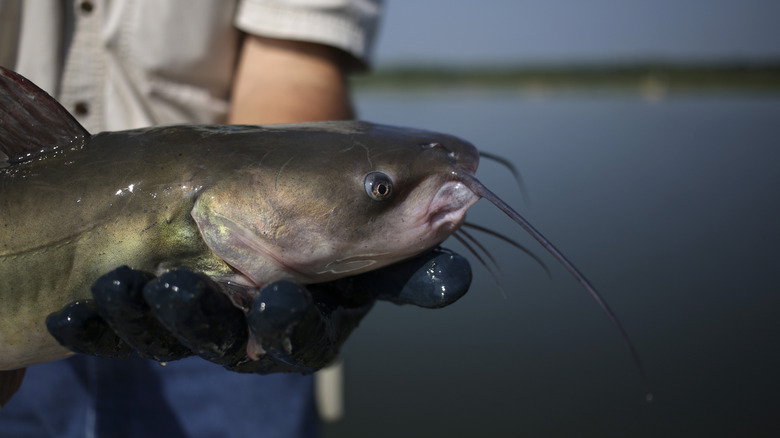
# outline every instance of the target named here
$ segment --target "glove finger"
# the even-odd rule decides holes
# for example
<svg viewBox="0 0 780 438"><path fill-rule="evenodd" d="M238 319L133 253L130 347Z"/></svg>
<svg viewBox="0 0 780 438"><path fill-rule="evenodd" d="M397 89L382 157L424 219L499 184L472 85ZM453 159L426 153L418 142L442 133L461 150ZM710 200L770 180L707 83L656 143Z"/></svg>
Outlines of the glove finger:
<svg viewBox="0 0 780 438"><path fill-rule="evenodd" d="M143 357L149 357L161 362L179 359L192 354L155 318L143 297L142 292L144 285L155 277L150 274L122 266L99 278L92 286L92 292L97 311L100 316L117 334L121 338Z"/></svg>
<svg viewBox="0 0 780 438"><path fill-rule="evenodd" d="M326 283L324 284L314 284L309 286L312 297L318 308L322 313L327 324L332 327L335 335L332 348L333 352L332 357L336 356L340 347L371 309L376 301L371 294L366 294L358 299L352 291L352 299L343 300L344 292L342 288L340 293L335 293L334 287L338 288L339 284ZM324 362L322 366L330 364Z"/></svg>
<svg viewBox="0 0 780 438"><path fill-rule="evenodd" d="M313 372L330 363L337 354L340 346L348 334L358 323L350 324L342 313L343 308L330 296L324 291L317 290L317 285L312 293L302 286L286 281L281 281L268 285L260 290L253 302L252 308L247 318L250 332L250 339L248 347L249 356L255 358L262 355L269 356L299 372L306 373ZM361 319L368 311L370 304L362 309Z"/></svg>
<svg viewBox="0 0 780 438"><path fill-rule="evenodd" d="M229 365L245 358L244 349L247 337L246 319L244 313L235 306L223 291L221 286L204 274L194 272L184 269L178 269L166 273L145 285L143 292L144 297L156 318L185 346L200 357L221 365Z"/></svg>
<svg viewBox="0 0 780 438"><path fill-rule="evenodd" d="M107 358L126 358L130 356L132 350L111 328L98 314L97 309L92 300L80 300L72 303L60 310L49 315L46 319L47 328L50 333L59 343L73 352Z"/></svg>
<svg viewBox="0 0 780 438"><path fill-rule="evenodd" d="M450 305L465 295L471 283L472 275L470 264L465 258L454 252L444 248L437 247L408 260L374 271L350 278L352 288L365 291L373 291L378 299L393 302L397 304L411 304L426 308L438 308Z"/></svg>

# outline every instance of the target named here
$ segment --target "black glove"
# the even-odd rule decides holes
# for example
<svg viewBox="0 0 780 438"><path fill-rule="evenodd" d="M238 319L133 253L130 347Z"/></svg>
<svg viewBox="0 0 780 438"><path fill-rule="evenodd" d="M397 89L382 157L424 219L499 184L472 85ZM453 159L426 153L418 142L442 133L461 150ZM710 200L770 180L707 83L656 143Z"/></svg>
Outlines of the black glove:
<svg viewBox="0 0 780 438"><path fill-rule="evenodd" d="M470 266L464 257L444 249L435 248L412 259L374 271L326 283L304 286L286 281L272 283L259 290L251 302L241 301L245 295L240 286L218 283L203 274L183 269L170 271L158 277L126 267L120 267L97 280L92 288L93 300L77 301L50 315L46 322L50 333L65 347L75 352L103 357L127 357L133 352L163 362L195 355L239 372L265 373L295 371L305 373L314 372L332 361L351 332L372 307L376 299L431 308L447 306L465 294L471 282Z"/></svg>

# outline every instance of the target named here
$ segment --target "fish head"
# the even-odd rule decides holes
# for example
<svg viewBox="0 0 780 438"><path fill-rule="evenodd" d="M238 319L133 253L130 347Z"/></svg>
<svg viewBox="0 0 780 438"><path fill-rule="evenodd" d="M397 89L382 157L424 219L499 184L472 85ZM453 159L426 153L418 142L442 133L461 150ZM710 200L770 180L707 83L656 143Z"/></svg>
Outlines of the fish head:
<svg viewBox="0 0 780 438"><path fill-rule="evenodd" d="M206 243L214 253L258 286L281 279L289 279L303 283L321 282L378 268L408 258L440 243L456 230L464 219L466 210L480 198L459 180L463 174L474 175L480 155L472 144L452 136L419 130L404 129L362 122L329 122L295 126L295 141L285 140L286 147L267 147L259 158L201 193L192 214Z"/></svg>

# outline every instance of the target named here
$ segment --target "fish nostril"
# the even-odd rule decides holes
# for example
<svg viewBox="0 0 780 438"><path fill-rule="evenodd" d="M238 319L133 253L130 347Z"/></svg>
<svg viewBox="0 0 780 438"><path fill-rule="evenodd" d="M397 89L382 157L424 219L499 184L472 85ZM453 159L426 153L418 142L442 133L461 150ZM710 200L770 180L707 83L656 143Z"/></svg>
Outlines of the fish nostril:
<svg viewBox="0 0 780 438"><path fill-rule="evenodd" d="M438 142L433 142L429 143L424 143L419 146L423 149L443 148L446 149L442 143Z"/></svg>
<svg viewBox="0 0 780 438"><path fill-rule="evenodd" d="M447 152L447 156L452 159L457 161L459 154L455 151L450 149L445 146L440 142L432 142L428 143L424 143L419 145L422 149L434 149L439 148L443 149Z"/></svg>
<svg viewBox="0 0 780 438"><path fill-rule="evenodd" d="M453 165L455 164L462 168L473 172L476 168L476 166L473 166L468 163L464 162L462 159L463 156L459 150L455 149L449 148L442 143L434 141L429 143L423 143L419 144L420 148L424 150L435 149L442 149L446 154L446 155Z"/></svg>

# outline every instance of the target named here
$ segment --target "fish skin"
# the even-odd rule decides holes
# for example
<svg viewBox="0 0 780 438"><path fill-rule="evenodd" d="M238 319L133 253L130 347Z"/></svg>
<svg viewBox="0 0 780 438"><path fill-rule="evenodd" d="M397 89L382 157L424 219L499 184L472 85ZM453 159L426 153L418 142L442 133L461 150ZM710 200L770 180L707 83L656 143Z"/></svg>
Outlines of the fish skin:
<svg viewBox="0 0 780 438"><path fill-rule="evenodd" d="M252 270L249 279L256 286L285 278L304 283L324 281L377 268L421 252L445 239L457 226L456 222L435 230L409 231L404 228L421 206L430 204L439 187L454 178L452 168L474 172L479 155L471 144L447 135L362 122L347 121L273 126L178 126L100 133L75 146L58 149L2 170L0 181L0 275L7 280L0 287L0 371L63 358L69 354L45 330L44 317L77 299L89 297L89 286L103 273L122 265L155 273L183 266L222 280L243 277L239 272ZM268 232L283 263L250 253L259 263L250 269L239 265L242 260L223 261L224 254L236 251L223 240L231 237L219 219L227 217L244 223L246 230ZM373 202L365 193L362 176L375 169L393 174L398 194L393 202ZM351 261L371 259L375 262L356 271L323 272L323 267L342 254L353 254ZM459 207L460 217L477 198L474 194ZM447 147L420 147L436 143Z"/></svg>

